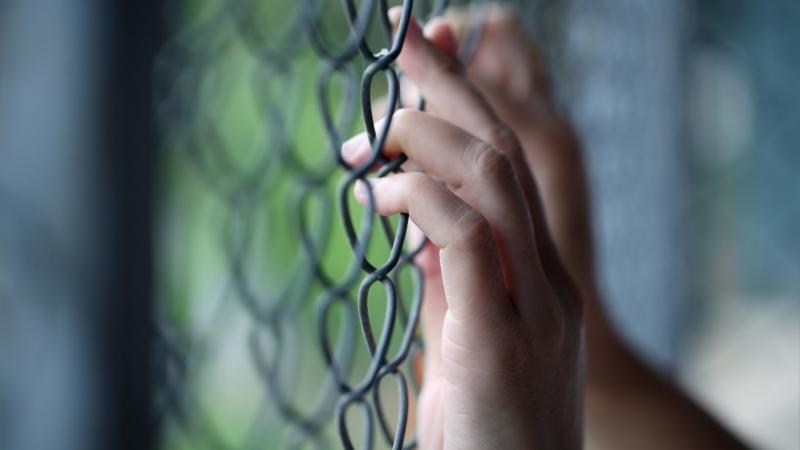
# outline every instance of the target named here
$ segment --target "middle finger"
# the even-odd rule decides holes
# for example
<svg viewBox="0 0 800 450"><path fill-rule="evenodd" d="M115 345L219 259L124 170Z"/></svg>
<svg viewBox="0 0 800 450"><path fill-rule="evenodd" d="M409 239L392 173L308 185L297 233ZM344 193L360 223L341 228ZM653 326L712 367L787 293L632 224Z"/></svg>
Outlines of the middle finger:
<svg viewBox="0 0 800 450"><path fill-rule="evenodd" d="M430 175L441 178L455 193L487 219L495 232L509 289L513 292L530 292L526 289L542 287L545 282L533 235L533 229L525 198L510 162L505 155L490 145L452 124L431 114L413 110L403 109L394 114L383 152L390 159L404 153ZM365 133L346 141L342 149L342 156L349 164L360 165L368 163L371 156L371 146ZM380 121L375 125L376 129L382 129L384 124Z"/></svg>

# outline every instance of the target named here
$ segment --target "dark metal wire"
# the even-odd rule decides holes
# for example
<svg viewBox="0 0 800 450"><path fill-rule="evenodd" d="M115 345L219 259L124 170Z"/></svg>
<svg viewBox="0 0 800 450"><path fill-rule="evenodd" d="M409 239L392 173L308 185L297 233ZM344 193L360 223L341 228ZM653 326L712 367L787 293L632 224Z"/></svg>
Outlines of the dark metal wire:
<svg viewBox="0 0 800 450"><path fill-rule="evenodd" d="M401 51L413 11L422 18L442 14L449 1L404 0L397 30L390 26L387 0L342 0L340 7L350 31L337 45L329 42L324 0L299 0L278 30L267 29L258 21L260 3L253 0L230 0L199 21L182 28L164 48L156 64L157 100L167 142L184 151L196 172L225 209L222 240L230 279L219 306L232 296L251 319L249 352L265 391L263 405L277 413L288 431L286 448L331 448L327 433L334 429L343 448L355 448L353 433L361 431L360 448L376 448L415 449L416 438L407 439L411 396L419 390L412 362L424 348L417 331L423 293L422 272L413 261L425 241L412 248L405 243L409 217L403 214L395 223L375 213L371 186L366 182L368 202L358 220L350 207L350 192L356 181L365 179L376 164L381 165L377 177L401 171L405 156L389 161L381 154L394 113L400 107L400 75L393 64ZM162 413L200 437L210 448L231 448L202 419L191 418L198 405L187 392L192 372L213 346L210 336L196 336L171 324L169 317L160 317L158 335L161 389L157 397ZM229 77L220 76L220 62L242 45L258 64L252 75L252 92L269 140L258 145L255 163L239 164L226 141L217 115L233 88ZM250 261L261 251L255 236L264 225L259 222L267 200L281 201L292 218L303 254L287 264L290 275L279 285L264 287L254 276ZM319 62L316 86L316 105L325 133L328 158L312 165L302 160L294 137L304 131L294 128L292 106L299 104L297 63L302 56L302 35ZM319 357L327 369L314 406L299 405L291 395L292 378L299 358ZM327 272L322 260L330 243L335 207L352 252L351 264L341 277ZM343 138L353 132L357 105L372 148L371 158L359 167L351 167L340 155ZM300 313L311 302L316 303L316 354L297 348ZM381 75L386 83L385 124L375 129L372 90ZM382 234L390 249L384 262L368 259L371 241ZM369 357L364 373L354 373L358 329ZM370 316L379 284L385 292L384 317L378 325ZM387 399L381 387L390 380L395 380L397 398ZM246 444L257 446L259 424L255 421ZM400 292L401 274L410 274L412 290ZM469 29L466 47L474 47L480 29ZM377 26L385 42L377 45L369 30ZM292 193L282 197L276 193L288 178ZM340 176L334 199L330 195L330 180ZM334 85L341 87L338 104L332 104ZM391 340L400 338L394 354L390 354ZM362 71L359 89L356 73Z"/></svg>

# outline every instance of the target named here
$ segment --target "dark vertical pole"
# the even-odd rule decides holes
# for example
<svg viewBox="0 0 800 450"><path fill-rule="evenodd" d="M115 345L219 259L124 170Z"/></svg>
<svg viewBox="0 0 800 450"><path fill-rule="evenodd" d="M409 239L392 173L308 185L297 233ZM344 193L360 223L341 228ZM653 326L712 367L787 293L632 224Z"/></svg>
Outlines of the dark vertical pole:
<svg viewBox="0 0 800 450"><path fill-rule="evenodd" d="M148 449L156 447L156 429L152 413L152 376L151 363L153 303L153 200L157 141L152 96L153 61L161 42L162 28L159 2L154 0L108 2L108 19L104 25L108 39L106 43L107 79L104 112L106 139L101 146L100 160L106 162L108 190L108 227L110 250L108 256L109 284L103 312L102 334L108 338L99 345L106 363L108 379L105 403L106 437L101 440L103 448L119 450L132 449Z"/></svg>

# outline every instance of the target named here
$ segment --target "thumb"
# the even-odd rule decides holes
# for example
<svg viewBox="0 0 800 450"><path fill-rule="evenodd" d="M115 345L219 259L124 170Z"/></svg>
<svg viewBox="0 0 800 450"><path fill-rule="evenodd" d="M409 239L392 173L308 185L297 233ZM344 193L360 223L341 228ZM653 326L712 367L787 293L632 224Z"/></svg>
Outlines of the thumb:
<svg viewBox="0 0 800 450"><path fill-rule="evenodd" d="M422 313L421 319L423 334L425 338L424 364L425 384L430 384L426 381L437 377L441 372L441 346L443 322L447 307L442 281L439 259L439 249L429 241L425 241L423 248L415 258L415 262L422 271L424 279ZM412 242L416 243L425 238L421 230L411 221L410 228Z"/></svg>

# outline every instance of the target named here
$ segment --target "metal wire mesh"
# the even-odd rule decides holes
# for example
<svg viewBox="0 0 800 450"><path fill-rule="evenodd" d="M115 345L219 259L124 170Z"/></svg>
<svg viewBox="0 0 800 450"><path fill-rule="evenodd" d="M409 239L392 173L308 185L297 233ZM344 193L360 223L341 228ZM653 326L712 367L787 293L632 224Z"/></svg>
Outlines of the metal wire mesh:
<svg viewBox="0 0 800 450"><path fill-rule="evenodd" d="M316 329L327 326L333 363L352 391L365 376L371 358L358 324L357 294L364 272L331 305L326 325L318 309L330 286L341 286L356 261L337 211L336 183L347 173L337 164L321 112L331 115L337 140L359 129L359 77L368 61L358 52L328 74L325 109L319 108L322 66L331 58L320 58L310 45L309 29L332 50L351 40L347 11L334 1L185 0L163 5L177 31L159 57L155 96L166 137L157 241L161 294L158 334L158 402L165 448L340 448L335 411L341 394L336 375L328 372ZM642 340L650 336L671 356L678 315L697 315L707 309L714 339L691 337L688 376L696 393L765 448L797 448L797 394L798 225L800 205L796 200L798 64L793 52L800 9L791 1L756 2L721 0L650 3L630 0L526 1L537 14L519 14L527 27L540 32L560 25L554 18L569 4L567 56L578 60L569 72L553 81L577 90L569 103L585 145L595 193L595 209L609 301L618 303L620 325L633 324ZM119 213L90 194L106 195L107 155L137 146L91 142L110 112L127 122L125 92L147 73L137 39L128 47L116 45L108 32L130 34L119 22L136 23L141 31L158 25L126 10L122 21L105 22L108 8L98 2L0 1L0 210L0 422L0 448L90 448L92 439L110 430L108 413L129 406L104 396L115 377L104 372L98 342L133 362L143 358L95 327L109 325L105 307L115 303L128 322L120 334L145 335L126 308L142 305L95 292L112 264L129 256L103 247ZM666 175L649 142L677 129L657 117L678 89L668 87L686 68L697 78L684 94L696 109L686 120L697 133L691 155L679 166L689 185L677 193L669 188L684 181ZM387 355L396 356L414 299L413 265L403 263L412 248L406 247L394 272L398 318ZM370 393L353 402L343 415L356 445L364 426L359 414L371 407L373 447L388 446ZM670 289L689 290L690 301L676 305L652 282L679 245L678 265L691 274L670 284ZM86 99L104 96L105 59L109 44L132 80L112 93L108 110ZM685 227L650 227L656 214L668 214L664 195L682 198ZM392 433L396 428L396 374L378 388ZM373 17L364 35L375 50L389 45L378 15L384 4L372 0ZM367 253L373 263L386 261L390 248L382 223L374 219L369 242L384 247ZM369 292L369 316L384 317L385 294L378 282ZM414 427L414 375L408 365L399 367L409 386L407 429ZM666 43L702 45L698 55L663 49ZM440 4L416 0L415 15L425 17ZM415 336L406 359L409 365L423 344ZM385 91L384 78L377 74L372 98ZM689 147L679 138L664 154ZM353 222L362 225L363 213L354 207ZM130 198L142 199L141 181ZM129 393L136 391L123 382L114 386ZM675 21L677 8L689 13ZM695 328L710 328L701 317ZM677 61L679 70L661 70Z"/></svg>
<svg viewBox="0 0 800 450"><path fill-rule="evenodd" d="M157 61L158 100L169 146L179 148L222 210L221 230L227 274L222 291L209 308L208 322L195 329L167 306L158 329L163 387L158 397L160 412L213 448L233 446L214 433L214 426L200 416L190 387L224 327L219 321L232 300L247 314L248 351L264 394L262 408L273 411L289 431L284 441L273 436L266 441L289 448L331 448L331 427L344 448L354 448L354 434L360 431L360 447L373 449L376 440L394 449L416 447L408 426L413 393L418 389L412 364L423 345L416 331L423 289L420 271L412 259L425 242L406 243L407 215L393 221L373 214L372 197L363 212L351 208L351 187L380 162L379 176L398 171L405 158L388 161L380 154L395 110L400 106L399 75L392 64L400 52L411 14L422 18L441 14L448 2L402 1L402 17L396 30L389 25L387 0L342 1L337 21L328 19L336 13L327 2L308 0L282 5L290 11L248 0L219 3L198 20L180 30ZM241 80L232 80L231 73L244 69L248 76L244 94L251 97L260 132L251 144L250 159L241 160L241 140L224 135L225 106L241 87ZM372 159L360 167L349 166L339 155L343 138L354 130L357 109L372 144ZM320 359L324 372L317 365L315 392L296 392L297 377L307 359ZM265 428L258 426L270 417L267 412L254 421L238 447L264 441ZM375 130L373 103L381 91L385 93L386 126ZM347 239L352 257L345 263L343 248L330 240L336 234ZM461 52L466 58L479 28L468 32ZM322 135L324 142L302 141L303 134ZM396 394L386 394L387 378L395 380ZM363 346L369 355L358 364L357 346ZM292 241L281 250L276 235ZM316 154L307 147L318 146L325 150ZM263 259L280 258L278 265ZM202 336L213 329L214 338ZM311 328L314 336L301 334ZM334 193L330 186L339 179Z"/></svg>
<svg viewBox="0 0 800 450"><path fill-rule="evenodd" d="M253 0L222 0L199 11L174 11L178 31L163 50L157 66L159 111L172 154L167 205L186 204L184 212L162 211L172 252L159 258L184 269L170 275L193 287L168 286L158 329L161 360L159 403L171 448L297 448L374 447L413 448L415 362L424 345L415 330L422 286L412 257L417 246L404 239L407 219L385 220L350 204L349 189L376 162L385 164L382 175L397 169L403 160L383 161L379 152L386 131L372 129L375 100L385 95L390 113L400 104L398 74L392 67L405 26L393 33L386 21L387 0L329 2L318 0L264 3ZM520 1L520 17L556 70L567 69L553 80L585 141L595 197L601 265L608 296L635 336L658 362L675 361L676 325L686 287L680 267L687 238L673 232L681 218L687 155L683 149L682 90L681 70L691 1L652 6L624 0ZM365 128L373 143L373 159L362 167L350 167L338 156L342 139ZM450 1L403 1L402 6L420 19L440 14ZM559 14L568 15L565 56L547 33L558 34ZM798 265L785 264L787 274ZM237 365L244 359L253 367Z"/></svg>

